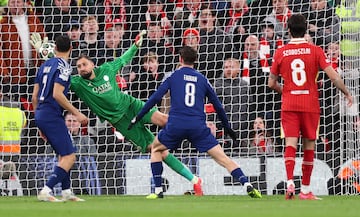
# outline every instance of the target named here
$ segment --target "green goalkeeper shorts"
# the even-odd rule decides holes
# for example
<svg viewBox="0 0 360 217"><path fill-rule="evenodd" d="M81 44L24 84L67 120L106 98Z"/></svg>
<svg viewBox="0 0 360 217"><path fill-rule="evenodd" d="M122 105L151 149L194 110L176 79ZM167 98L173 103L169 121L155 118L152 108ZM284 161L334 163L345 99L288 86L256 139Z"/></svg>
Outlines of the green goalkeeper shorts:
<svg viewBox="0 0 360 217"><path fill-rule="evenodd" d="M145 124L151 124L151 117L155 111L159 111L156 107L152 108L144 117L129 130L127 129L132 120L140 111L143 107L145 103L140 100L136 100L130 105L128 110L122 118L118 122L113 125L126 139L130 141L135 145L137 149L143 153L148 152L147 147L153 142L154 138L153 134Z"/></svg>

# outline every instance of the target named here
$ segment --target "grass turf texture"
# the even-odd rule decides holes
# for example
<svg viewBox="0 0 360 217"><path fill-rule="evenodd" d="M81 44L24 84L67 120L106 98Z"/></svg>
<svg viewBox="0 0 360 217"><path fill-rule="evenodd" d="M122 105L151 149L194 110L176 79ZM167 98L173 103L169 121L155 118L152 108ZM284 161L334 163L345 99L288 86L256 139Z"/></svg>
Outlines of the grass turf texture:
<svg viewBox="0 0 360 217"><path fill-rule="evenodd" d="M360 196L324 196L322 201L301 201L297 199L292 201L286 201L282 195L278 196L265 196L261 199L252 199L247 196L206 196L202 197L186 196L167 196L163 199L149 200L142 196L82 196L87 202L75 202L57 203L41 202L37 201L35 197L0 197L0 216L3 217L87 217L110 217L114 216L119 217L123 216L150 217L176 217L180 216L193 217L203 217L218 216L222 217L241 216L249 216L253 217L257 216L268 217L289 216L293 217L297 216L306 217L310 216L319 217L336 217L359 216L358 206L360 203Z"/></svg>

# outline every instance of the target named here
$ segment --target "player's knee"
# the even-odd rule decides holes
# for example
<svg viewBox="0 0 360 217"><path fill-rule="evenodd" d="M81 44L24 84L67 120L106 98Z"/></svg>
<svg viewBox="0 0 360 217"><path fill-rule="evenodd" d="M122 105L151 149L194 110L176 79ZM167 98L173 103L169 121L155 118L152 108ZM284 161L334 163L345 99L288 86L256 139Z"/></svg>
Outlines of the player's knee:
<svg viewBox="0 0 360 217"><path fill-rule="evenodd" d="M167 155L168 157L169 152L166 150L161 152L161 156L163 160L166 159Z"/></svg>
<svg viewBox="0 0 360 217"><path fill-rule="evenodd" d="M73 166L76 161L76 157L74 153L69 155L63 156L61 157L59 162L59 166L68 171L69 170L70 170L72 166Z"/></svg>
<svg viewBox="0 0 360 217"><path fill-rule="evenodd" d="M154 124L161 127L165 126L168 120L168 115L160 112L159 111L155 111L157 112L154 112L151 118L153 124Z"/></svg>

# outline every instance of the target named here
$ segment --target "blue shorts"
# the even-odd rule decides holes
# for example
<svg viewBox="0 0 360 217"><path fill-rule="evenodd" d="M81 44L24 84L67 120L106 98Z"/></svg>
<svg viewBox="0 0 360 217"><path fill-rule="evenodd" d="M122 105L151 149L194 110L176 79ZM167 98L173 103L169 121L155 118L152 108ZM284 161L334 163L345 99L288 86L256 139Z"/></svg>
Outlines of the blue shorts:
<svg viewBox="0 0 360 217"><path fill-rule="evenodd" d="M194 145L199 152L206 152L218 144L218 142L214 136L211 133L210 129L205 125L202 127L194 129L185 129L177 128L168 124L159 132L158 137L159 141L169 149L174 150L179 147L183 140L186 139Z"/></svg>
<svg viewBox="0 0 360 217"><path fill-rule="evenodd" d="M62 116L49 118L45 119L44 118L38 119L37 119L35 115L35 123L37 126L46 137L52 148L54 149L55 153L61 156L65 156L76 152L76 148L74 146L72 141L71 136L65 124L64 118Z"/></svg>

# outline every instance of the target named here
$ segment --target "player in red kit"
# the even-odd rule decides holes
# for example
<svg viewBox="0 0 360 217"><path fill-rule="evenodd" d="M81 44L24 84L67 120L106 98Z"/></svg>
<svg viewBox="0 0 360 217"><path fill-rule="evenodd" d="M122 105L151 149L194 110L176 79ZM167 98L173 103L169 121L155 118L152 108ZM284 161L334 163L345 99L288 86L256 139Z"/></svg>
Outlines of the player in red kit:
<svg viewBox="0 0 360 217"><path fill-rule="evenodd" d="M320 108L317 82L318 70L321 69L326 73L333 83L345 96L348 102L348 106L352 106L353 98L340 77L332 67L330 62L326 58L323 50L319 47L308 43L304 38L307 28L306 20L302 14L295 14L290 17L288 21L288 26L291 37L290 42L283 47L276 50L268 82L269 87L282 94L281 124L282 126L282 137L285 137L285 150L284 157L287 176L287 184L286 199L294 199L295 193L295 185L293 180L293 176L298 139L301 135L304 149L302 168L302 179L299 199L306 200L320 200L310 190L310 180L313 167L315 143L317 137L320 120ZM277 76L281 76L283 80L283 85L279 84Z"/></svg>

